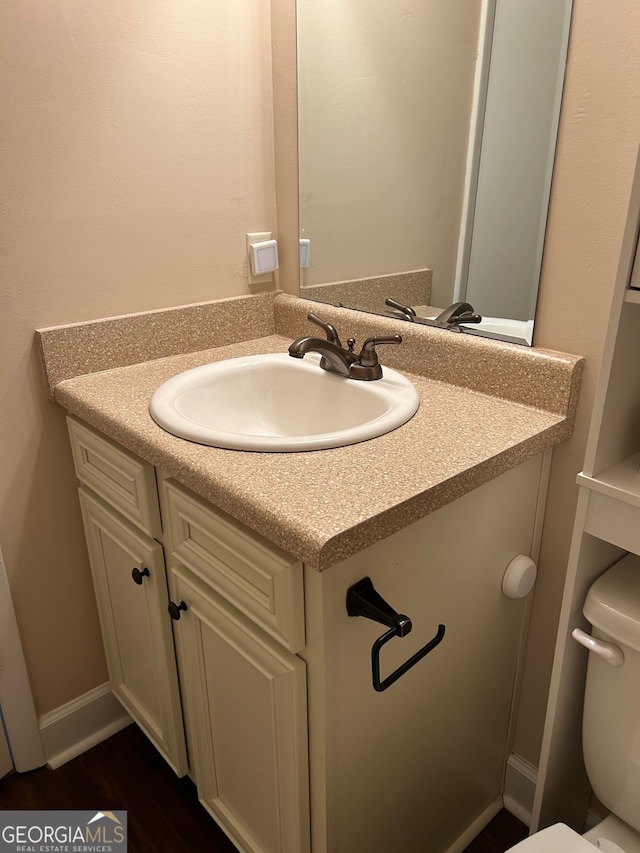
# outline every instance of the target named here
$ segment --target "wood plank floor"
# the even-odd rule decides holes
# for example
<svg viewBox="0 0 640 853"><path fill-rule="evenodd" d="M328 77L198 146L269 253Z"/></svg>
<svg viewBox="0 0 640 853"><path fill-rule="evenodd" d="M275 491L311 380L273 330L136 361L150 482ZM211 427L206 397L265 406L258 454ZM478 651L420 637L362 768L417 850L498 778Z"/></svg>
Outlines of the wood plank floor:
<svg viewBox="0 0 640 853"><path fill-rule="evenodd" d="M525 825L506 810L502 810L487 826L479 836L465 849L464 853L502 853L528 836L528 829Z"/></svg>
<svg viewBox="0 0 640 853"><path fill-rule="evenodd" d="M194 785L187 778L179 780L136 726L131 726L56 770L44 768L22 774L13 774L0 780L0 809L68 809L107 810L126 809L128 814L129 853L237 853L236 849L198 802ZM464 853L501 853L526 836L526 827L506 811L502 811Z"/></svg>

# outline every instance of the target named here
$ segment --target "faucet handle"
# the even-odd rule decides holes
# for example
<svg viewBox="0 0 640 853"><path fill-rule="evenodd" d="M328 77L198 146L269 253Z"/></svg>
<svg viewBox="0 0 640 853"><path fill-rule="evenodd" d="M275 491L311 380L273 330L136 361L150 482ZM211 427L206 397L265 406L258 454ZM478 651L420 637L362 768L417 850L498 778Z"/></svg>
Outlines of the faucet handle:
<svg viewBox="0 0 640 853"><path fill-rule="evenodd" d="M410 322L415 322L416 312L411 306L407 306L391 298L387 298L385 301L385 305L392 308L396 311L402 314L404 319Z"/></svg>
<svg viewBox="0 0 640 853"><path fill-rule="evenodd" d="M399 344L403 341L401 335L391 335L393 336L372 337L365 340L359 355L357 361L350 366L349 371L351 378L363 380L376 380L382 378L383 374L381 365L379 363L375 347L382 344Z"/></svg>
<svg viewBox="0 0 640 853"><path fill-rule="evenodd" d="M364 367L373 367L379 364L375 347L384 344L400 344L403 338L397 334L390 336L372 337L365 340L358 358L359 364Z"/></svg>
<svg viewBox="0 0 640 853"><path fill-rule="evenodd" d="M307 319L322 329L325 333L327 339L338 346L342 346L337 330L332 324L321 319L320 317L313 313L309 313Z"/></svg>

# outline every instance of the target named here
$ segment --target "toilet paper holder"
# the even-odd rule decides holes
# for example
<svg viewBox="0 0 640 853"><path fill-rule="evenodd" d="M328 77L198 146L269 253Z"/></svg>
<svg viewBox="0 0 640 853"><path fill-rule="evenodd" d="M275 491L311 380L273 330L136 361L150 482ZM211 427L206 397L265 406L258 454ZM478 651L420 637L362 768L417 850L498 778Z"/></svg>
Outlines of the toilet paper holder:
<svg viewBox="0 0 640 853"><path fill-rule="evenodd" d="M412 622L406 615L397 613L376 591L370 578L366 577L347 589L346 607L349 617L362 616L388 626L389 630L375 640L371 649L372 679L374 690L382 693L437 646L444 637L446 628L444 624L439 624L437 633L431 640L388 676L384 679L380 679L380 651L385 644L395 637L405 637L412 629Z"/></svg>

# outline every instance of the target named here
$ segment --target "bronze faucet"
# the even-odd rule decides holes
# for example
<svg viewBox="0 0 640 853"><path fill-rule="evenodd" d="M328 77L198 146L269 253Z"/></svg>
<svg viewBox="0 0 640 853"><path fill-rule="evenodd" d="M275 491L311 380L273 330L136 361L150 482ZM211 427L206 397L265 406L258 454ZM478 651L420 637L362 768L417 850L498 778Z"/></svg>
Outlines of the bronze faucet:
<svg viewBox="0 0 640 853"><path fill-rule="evenodd" d="M417 317L415 310L409 306L404 305L390 298L386 298L385 304L401 315L403 320L455 331L461 331L461 325L480 323L483 318L476 312L471 304L466 302L457 302L442 311L434 318Z"/></svg>
<svg viewBox="0 0 640 853"><path fill-rule="evenodd" d="M313 336L302 337L293 342L289 348L290 357L303 358L308 352L317 352L322 356L320 364L321 368L348 378L360 380L376 380L382 378L382 368L379 363L375 347L382 344L399 344L403 341L400 335L373 337L366 339L359 354L354 353L355 340L351 338L347 341L347 348L343 347L335 327L313 314L309 314L308 319L324 330L328 338L324 339Z"/></svg>

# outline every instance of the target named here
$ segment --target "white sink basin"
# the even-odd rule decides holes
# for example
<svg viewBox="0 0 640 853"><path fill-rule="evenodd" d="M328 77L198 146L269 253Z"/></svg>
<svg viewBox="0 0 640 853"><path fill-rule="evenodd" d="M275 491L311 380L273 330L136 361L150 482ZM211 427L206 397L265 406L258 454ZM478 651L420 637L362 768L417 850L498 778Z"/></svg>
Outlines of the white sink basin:
<svg viewBox="0 0 640 853"><path fill-rule="evenodd" d="M419 396L414 385L400 373L383 367L383 379L371 381L354 380L330 373L319 367L319 356L310 353L303 359L295 359L285 353L248 356L204 365L182 373L170 379L156 390L150 404L150 414L159 426L174 435L198 443L224 448L267 452L302 451L345 446L382 435L407 422L419 408Z"/></svg>

